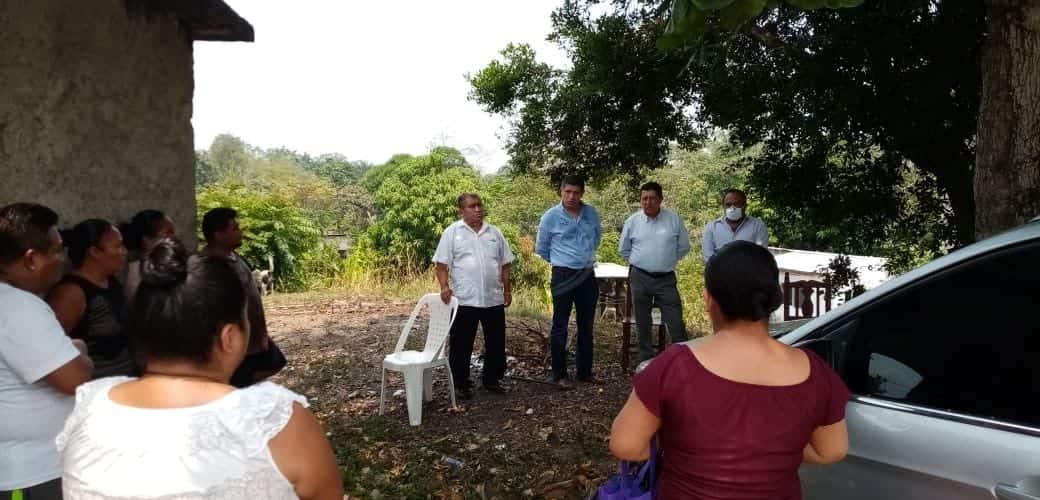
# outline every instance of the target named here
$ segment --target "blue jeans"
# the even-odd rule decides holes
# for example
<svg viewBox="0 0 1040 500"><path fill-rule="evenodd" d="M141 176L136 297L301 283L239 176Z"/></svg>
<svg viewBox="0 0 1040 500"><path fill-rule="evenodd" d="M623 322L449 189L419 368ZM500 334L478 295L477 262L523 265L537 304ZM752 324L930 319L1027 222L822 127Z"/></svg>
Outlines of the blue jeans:
<svg viewBox="0 0 1040 500"><path fill-rule="evenodd" d="M568 327L572 306L576 310L577 340L576 371L577 379L585 380L592 376L593 356L593 331L596 305L598 300L598 285L594 276L590 273L588 278L571 289L553 296L553 313L550 343L551 351L552 377L554 381L567 377L567 353ZM551 285L555 289L562 282L583 271L562 267L552 267Z"/></svg>

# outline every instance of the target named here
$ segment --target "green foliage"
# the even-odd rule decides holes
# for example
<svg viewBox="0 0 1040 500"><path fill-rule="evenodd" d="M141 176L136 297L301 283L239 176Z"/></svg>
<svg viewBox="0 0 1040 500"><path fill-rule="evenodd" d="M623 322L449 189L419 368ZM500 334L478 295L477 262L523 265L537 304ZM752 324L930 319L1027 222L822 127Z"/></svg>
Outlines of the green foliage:
<svg viewBox="0 0 1040 500"><path fill-rule="evenodd" d="M532 51L506 50L502 59L488 66L487 78L473 78L473 99L490 111L511 119L510 143L514 170L557 175L567 170L585 173L606 190L615 176L632 182L663 166L673 144L694 154L699 122L729 131L728 140L755 154L727 160L751 195L754 212L767 219L778 243L801 248L882 255L904 263L915 262L973 240L974 208L972 180L980 84L979 56L984 32L985 9L982 1L925 0L861 2L857 0L809 1L695 0L612 2L577 0L563 4L554 14L552 39L570 54L571 68L565 72L535 63ZM511 92L519 83L537 92Z"/></svg>
<svg viewBox="0 0 1040 500"><path fill-rule="evenodd" d="M559 203L559 195L546 178L528 174L506 174L495 176L487 180L481 191L488 217L497 224L505 220L516 226L521 235L534 237L541 217L550 206Z"/></svg>
<svg viewBox="0 0 1040 500"><path fill-rule="evenodd" d="M449 148L435 148L430 154L412 158L394 164L386 173L373 196L382 218L367 228L366 236L376 253L384 257L392 271L422 270L428 265L444 228L459 218L455 199L460 193L476 191L479 179L476 171L468 165L460 152Z"/></svg>
<svg viewBox="0 0 1040 500"><path fill-rule="evenodd" d="M517 226L508 222L496 222L492 220L491 222L502 231L515 257L514 261L511 265L511 278L516 288L531 288L539 290L547 286L550 273L550 266L533 252L535 243L533 236L529 235L523 235Z"/></svg>
<svg viewBox="0 0 1040 500"><path fill-rule="evenodd" d="M359 180L359 185L370 193L375 193L379 188L389 173L393 171L400 165L413 159L413 155L403 154L399 154L393 156L387 163L369 168Z"/></svg>
<svg viewBox="0 0 1040 500"><path fill-rule="evenodd" d="M725 31L736 32L756 22L768 8L776 8L780 6L780 2L776 0L667 0L662 4L670 6L667 28L660 38L662 46L670 51L684 46L689 47L697 46L705 41L705 35L710 33L713 24ZM825 8L837 9L859 7L865 0L786 0L787 4L795 9L810 10ZM713 17L717 17L718 24L707 22Z"/></svg>
<svg viewBox="0 0 1040 500"><path fill-rule="evenodd" d="M238 137L228 134L220 134L214 139L207 153L207 157L214 170L214 181L221 181L242 182L247 178L248 168L252 155L252 148Z"/></svg>
<svg viewBox="0 0 1040 500"><path fill-rule="evenodd" d="M572 68L564 73L535 60L535 54L529 47L512 45L502 51L502 60L494 61L470 79L473 90L470 97L487 111L507 117L513 125L507 145L512 170L517 173L535 172L556 180L568 173L582 174L591 179L611 177L617 173L637 177L641 169L661 166L673 142L688 146L698 137L692 118L686 111L697 101L689 85L675 78L687 64L683 54L661 54L655 46L660 29L649 25L632 24L626 13L613 13L597 17L590 16L579 2L566 2L553 16L553 39L571 55Z"/></svg>
<svg viewBox="0 0 1040 500"><path fill-rule="evenodd" d="M218 181L218 173L214 164L210 161L208 151L196 151L194 155L195 161L195 188L198 190L203 188Z"/></svg>
<svg viewBox="0 0 1040 500"><path fill-rule="evenodd" d="M307 284L300 261L301 257L317 250L320 242L320 232L304 211L291 200L282 196L257 192L241 186L218 184L206 188L197 195L198 221L210 209L218 207L232 207L238 211L238 219L244 231L244 244L238 253L254 268L266 268L268 255L273 257L275 266L275 279L282 290L299 290Z"/></svg>
<svg viewBox="0 0 1040 500"><path fill-rule="evenodd" d="M827 266L821 270L823 277L823 281L832 296L835 296L842 288L851 287L851 298L866 291L860 282L860 276L858 271L852 265L850 256L839 254L830 260Z"/></svg>
<svg viewBox="0 0 1040 500"><path fill-rule="evenodd" d="M602 262L609 262L624 265L628 264L621 255L619 251L620 232L616 230L605 230L602 235L601 244L597 251L597 261Z"/></svg>
<svg viewBox="0 0 1040 500"><path fill-rule="evenodd" d="M704 282L704 270L703 261L698 252L694 251L686 258L680 261L676 269L677 277L677 284L683 303L684 318L689 332L694 335L711 333L712 329L703 298Z"/></svg>

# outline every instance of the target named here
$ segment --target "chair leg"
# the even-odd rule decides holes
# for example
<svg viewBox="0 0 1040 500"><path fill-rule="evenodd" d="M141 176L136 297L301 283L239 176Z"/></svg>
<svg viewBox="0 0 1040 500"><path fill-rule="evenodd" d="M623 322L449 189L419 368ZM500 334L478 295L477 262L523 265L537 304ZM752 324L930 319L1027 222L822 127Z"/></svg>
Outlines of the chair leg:
<svg viewBox="0 0 1040 500"><path fill-rule="evenodd" d="M384 413L385 396L386 382L386 370L384 367L381 371L381 385L380 398L379 415L383 415Z"/></svg>
<svg viewBox="0 0 1040 500"><path fill-rule="evenodd" d="M627 322L622 325L621 353L620 354L620 362L622 370L626 373L631 371L629 355L631 347L631 327Z"/></svg>
<svg viewBox="0 0 1040 500"><path fill-rule="evenodd" d="M456 403L455 392L454 388L453 377L450 366L445 366L446 371L448 376L449 388L448 386L451 402L452 408L456 408Z"/></svg>
<svg viewBox="0 0 1040 500"><path fill-rule="evenodd" d="M432 369L424 369L423 372L423 385L424 401L428 402L433 400L433 396L432 381Z"/></svg>
<svg viewBox="0 0 1040 500"><path fill-rule="evenodd" d="M412 426L417 426L421 424L422 415L423 393L423 368L409 367L404 370L406 386L406 396L408 409L409 421Z"/></svg>

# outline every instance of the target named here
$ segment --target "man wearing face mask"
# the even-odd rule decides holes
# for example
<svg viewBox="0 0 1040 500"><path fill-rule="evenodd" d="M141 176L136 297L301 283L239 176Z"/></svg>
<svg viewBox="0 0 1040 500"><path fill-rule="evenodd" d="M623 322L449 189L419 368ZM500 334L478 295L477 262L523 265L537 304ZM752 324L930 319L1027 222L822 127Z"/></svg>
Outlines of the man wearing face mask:
<svg viewBox="0 0 1040 500"><path fill-rule="evenodd" d="M723 200L725 212L723 216L708 223L705 228L702 240L702 254L705 262L720 249L728 243L738 240L748 241L764 247L768 247L769 241L767 228L763 221L757 218L746 216L747 197L743 190L732 188L725 191Z"/></svg>

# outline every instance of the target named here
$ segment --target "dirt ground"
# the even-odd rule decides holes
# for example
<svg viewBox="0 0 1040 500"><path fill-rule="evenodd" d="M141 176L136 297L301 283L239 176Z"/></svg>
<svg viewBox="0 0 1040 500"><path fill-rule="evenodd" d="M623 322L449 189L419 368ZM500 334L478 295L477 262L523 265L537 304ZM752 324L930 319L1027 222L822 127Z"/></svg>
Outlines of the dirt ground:
<svg viewBox="0 0 1040 500"><path fill-rule="evenodd" d="M344 296L336 298L308 299L281 298L268 305L269 331L288 356L290 365L274 380L308 397L313 410L325 426L343 472L345 488L350 496L364 498L477 498L586 498L617 466L607 450L610 423L630 391L630 378L618 366L620 327L608 314L596 324L596 374L604 385L579 384L575 390L562 392L544 382L548 377L546 352L549 323L544 320L511 317L507 319L508 395L496 395L477 388L475 398L451 409L444 370L435 373L434 400L424 405L422 426L409 426L403 393L403 379L395 373L388 378L386 415L378 416L381 360L385 354L391 352L414 303L360 296ZM480 359L474 359L473 381L478 382ZM420 338L425 332L425 322L416 329Z"/></svg>

